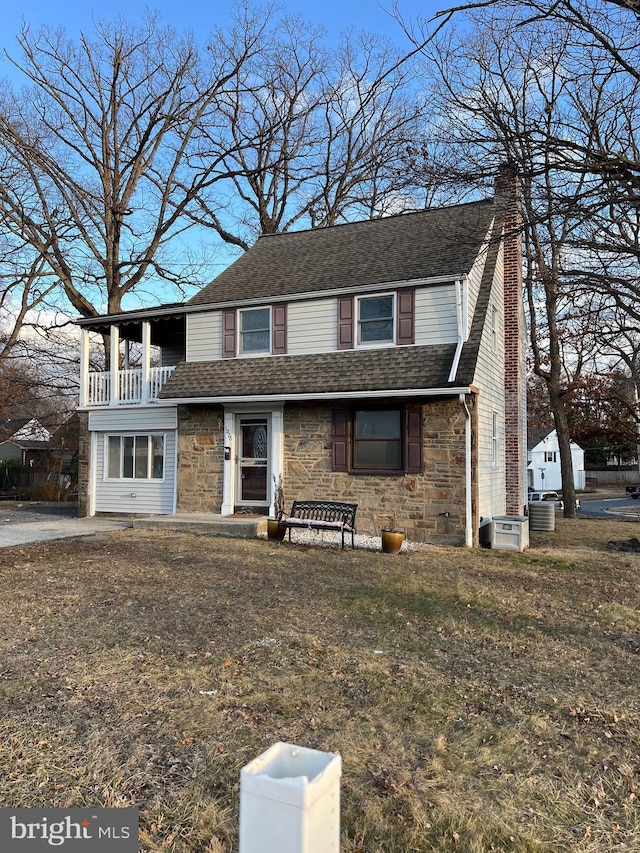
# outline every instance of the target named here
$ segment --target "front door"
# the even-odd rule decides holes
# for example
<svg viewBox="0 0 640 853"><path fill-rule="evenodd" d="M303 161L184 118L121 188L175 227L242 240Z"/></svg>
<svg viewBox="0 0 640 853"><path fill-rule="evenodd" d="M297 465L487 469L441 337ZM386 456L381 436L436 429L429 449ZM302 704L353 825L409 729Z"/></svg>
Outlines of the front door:
<svg viewBox="0 0 640 853"><path fill-rule="evenodd" d="M265 415L247 416L238 416L236 468L236 508L244 509L252 508L259 512L266 512L269 505L269 479L270 473L269 450L271 439L269 417Z"/></svg>

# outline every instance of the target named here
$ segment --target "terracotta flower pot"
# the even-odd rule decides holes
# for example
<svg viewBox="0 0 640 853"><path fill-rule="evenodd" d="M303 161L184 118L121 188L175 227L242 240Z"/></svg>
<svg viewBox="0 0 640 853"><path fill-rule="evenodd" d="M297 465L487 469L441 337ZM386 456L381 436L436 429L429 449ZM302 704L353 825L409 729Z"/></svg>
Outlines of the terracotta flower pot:
<svg viewBox="0 0 640 853"><path fill-rule="evenodd" d="M405 535L403 532L393 531L382 531L382 549L384 553L393 554L398 554L401 550Z"/></svg>

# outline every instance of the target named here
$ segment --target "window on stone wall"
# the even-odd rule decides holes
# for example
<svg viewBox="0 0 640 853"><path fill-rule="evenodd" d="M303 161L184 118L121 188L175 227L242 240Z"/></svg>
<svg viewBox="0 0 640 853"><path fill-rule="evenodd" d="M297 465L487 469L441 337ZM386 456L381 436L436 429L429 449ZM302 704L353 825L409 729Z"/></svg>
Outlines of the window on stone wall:
<svg viewBox="0 0 640 853"><path fill-rule="evenodd" d="M405 473L419 473L422 469L422 407L409 405L396 407L357 407L334 410L333 416L333 471L347 471L354 474L399 475Z"/></svg>
<svg viewBox="0 0 640 853"><path fill-rule="evenodd" d="M109 435L106 439L107 448L106 459L106 479L138 480L143 479L164 479L164 469L165 440L163 435Z"/></svg>

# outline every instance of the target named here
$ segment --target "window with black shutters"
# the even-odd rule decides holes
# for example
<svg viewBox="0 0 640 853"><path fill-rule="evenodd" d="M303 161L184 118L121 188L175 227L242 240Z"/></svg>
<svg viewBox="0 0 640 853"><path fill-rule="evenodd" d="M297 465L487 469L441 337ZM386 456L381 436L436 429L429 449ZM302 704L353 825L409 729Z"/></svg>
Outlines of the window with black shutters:
<svg viewBox="0 0 640 853"><path fill-rule="evenodd" d="M422 407L413 405L394 407L359 407L336 409L333 414L332 469L356 474L397 475L407 473L418 473L422 471Z"/></svg>

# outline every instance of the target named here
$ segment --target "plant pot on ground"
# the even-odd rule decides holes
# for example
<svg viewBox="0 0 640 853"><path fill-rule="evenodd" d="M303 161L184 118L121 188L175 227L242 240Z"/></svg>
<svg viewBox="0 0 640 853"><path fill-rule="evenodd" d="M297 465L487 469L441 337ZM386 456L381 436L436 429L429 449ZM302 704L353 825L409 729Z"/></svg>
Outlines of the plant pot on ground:
<svg viewBox="0 0 640 853"><path fill-rule="evenodd" d="M383 553L393 554L397 554L400 552L405 536L403 532L396 530L383 530L381 534L382 547Z"/></svg>
<svg viewBox="0 0 640 853"><path fill-rule="evenodd" d="M267 518L267 533L268 539L273 540L282 541L286 532L286 527L276 518Z"/></svg>
<svg viewBox="0 0 640 853"><path fill-rule="evenodd" d="M395 512L392 512L385 521L385 525L382 529L381 534L382 549L384 553L393 554L398 554L400 551L405 538L405 533L399 529Z"/></svg>

